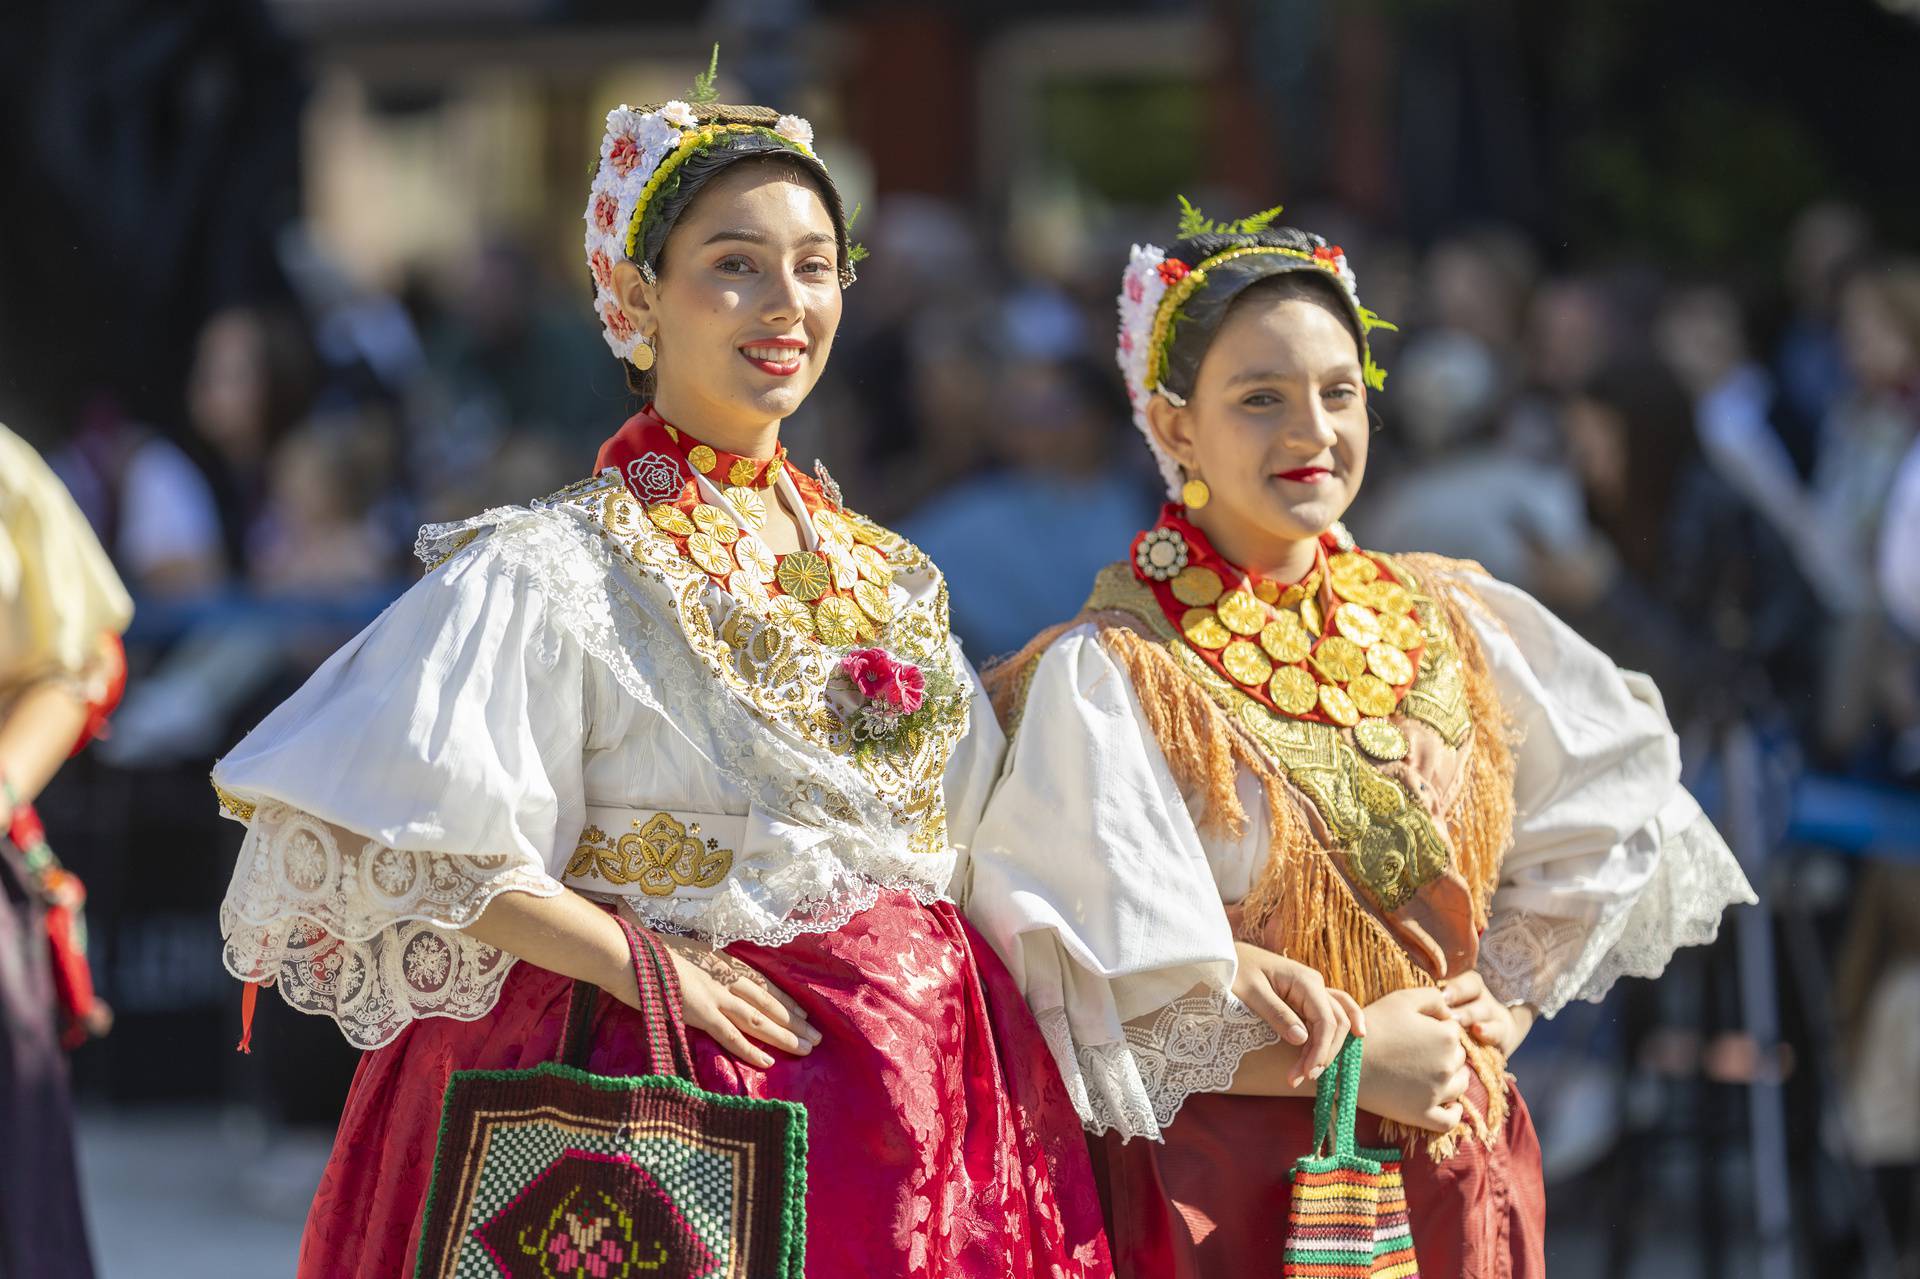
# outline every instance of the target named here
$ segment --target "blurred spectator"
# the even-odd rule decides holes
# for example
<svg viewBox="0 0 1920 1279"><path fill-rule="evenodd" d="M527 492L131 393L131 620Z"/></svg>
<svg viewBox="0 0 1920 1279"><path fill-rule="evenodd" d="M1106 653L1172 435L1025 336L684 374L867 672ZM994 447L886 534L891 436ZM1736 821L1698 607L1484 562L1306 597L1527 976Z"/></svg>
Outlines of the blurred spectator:
<svg viewBox="0 0 1920 1279"><path fill-rule="evenodd" d="M394 579L394 550L374 516L376 501L388 488L386 442L378 425L357 417L310 423L284 441L272 462L268 516L260 530L251 559L254 588L264 595L295 595L364 590Z"/></svg>
<svg viewBox="0 0 1920 1279"><path fill-rule="evenodd" d="M1878 562L1879 583L1883 601L1890 616L1913 641L1920 642L1920 440L1909 449L1890 492L1880 535Z"/></svg>
<svg viewBox="0 0 1920 1279"><path fill-rule="evenodd" d="M1577 486L1565 469L1501 448L1492 435L1506 390L1498 361L1482 339L1462 330L1426 330L1406 343L1392 373L1392 410L1404 450L1394 450L1390 439L1375 442L1368 468L1391 461L1391 477L1369 484L1348 521L1363 544L1386 550L1426 550L1479 562L1496 577L1532 591L1539 544L1573 550L1585 532Z"/></svg>
<svg viewBox="0 0 1920 1279"><path fill-rule="evenodd" d="M250 538L266 511L272 455L279 442L305 415L312 389L313 365L306 334L297 317L284 309L240 305L217 312L202 326L186 394L190 443L199 453L218 504L228 569L238 575L246 574Z"/></svg>
<svg viewBox="0 0 1920 1279"><path fill-rule="evenodd" d="M1783 657L1806 630L1807 600L1788 564L1783 543L1701 457L1686 392L1664 366L1643 358L1611 362L1568 401L1564 417L1567 453L1578 475L1594 537L1573 555L1543 547L1539 592L1566 620L1621 664L1650 674L1670 702L1676 722L1732 709L1765 696L1759 663Z"/></svg>
<svg viewBox="0 0 1920 1279"><path fill-rule="evenodd" d="M1893 261L1864 268L1852 274L1841 293L1841 337L1855 388L1824 421L1812 483L1816 533L1835 542L1834 556L1861 585L1859 607L1834 620L1828 653L1819 744L1841 760L1878 744L1883 733L1920 722L1911 661L1902 661L1902 645L1872 601L1872 575L1895 478L1920 429L1920 261Z"/></svg>
<svg viewBox="0 0 1920 1279"><path fill-rule="evenodd" d="M1777 360L1782 385L1799 419L1812 425L1821 422L1851 387L1851 377L1838 331L1839 292L1849 272L1866 257L1871 247L1871 231L1864 215L1855 207L1837 202L1821 202L1802 212L1792 227L1785 265L1785 280L1793 310L1780 339Z"/></svg>
<svg viewBox="0 0 1920 1279"><path fill-rule="evenodd" d="M1423 274L1426 324L1461 331L1479 340L1498 360L1519 349L1522 318L1537 275L1537 258L1531 246L1519 232L1505 227L1488 227L1443 240L1429 254Z"/></svg>
<svg viewBox="0 0 1920 1279"><path fill-rule="evenodd" d="M995 324L997 278L964 211L947 201L905 193L889 197L874 216L869 243L873 256L862 266L836 341L829 379L847 389L846 404L859 423L837 453L847 464L835 467L858 506L883 521L895 519L977 470L983 461L983 421L996 410L989 379L982 374L992 359L989 335Z"/></svg>
<svg viewBox="0 0 1920 1279"><path fill-rule="evenodd" d="M218 506L205 475L177 445L153 428L125 417L110 396L97 395L67 446L49 459L133 592L144 598L190 596L214 589L226 575L226 554Z"/></svg>
<svg viewBox="0 0 1920 1279"><path fill-rule="evenodd" d="M1730 291L1718 286L1696 286L1678 290L1658 311L1654 330L1660 355L1676 373L1694 401L1694 427L1704 456L1722 480L1768 521L1807 579L1831 610L1842 611L1859 606L1861 578L1849 570L1838 541L1807 533L1818 527L1818 516L1786 441L1797 432L1779 430L1782 406L1769 373L1752 359L1739 306Z"/></svg>
<svg viewBox="0 0 1920 1279"><path fill-rule="evenodd" d="M620 425L627 394L622 372L597 335L584 293L563 298L551 294L526 248L514 240L497 236L459 259L450 302L426 337L427 359L447 398L453 418L473 421L475 432L526 433L547 438L588 464L598 443Z"/></svg>
<svg viewBox="0 0 1920 1279"><path fill-rule="evenodd" d="M1133 462L1135 451L1114 438L1128 414L1115 377L1103 366L1081 356L1057 360L1026 359L1009 364L996 379L996 412L983 420L1002 466L952 488L899 525L899 530L926 551L945 573L950 588L952 626L976 663L1017 649L1041 629L1071 617L1084 600L1093 577L1103 566L1125 557L1133 535L1151 519L1155 497ZM1016 530L1018 550L1009 554L1008 530Z"/></svg>
<svg viewBox="0 0 1920 1279"><path fill-rule="evenodd" d="M1502 435L1509 446L1529 456L1549 460L1556 458L1564 437L1558 417L1566 396L1578 390L1618 352L1618 323L1610 299L1598 281L1579 277L1545 281L1532 297L1526 313L1523 386L1503 424Z"/></svg>

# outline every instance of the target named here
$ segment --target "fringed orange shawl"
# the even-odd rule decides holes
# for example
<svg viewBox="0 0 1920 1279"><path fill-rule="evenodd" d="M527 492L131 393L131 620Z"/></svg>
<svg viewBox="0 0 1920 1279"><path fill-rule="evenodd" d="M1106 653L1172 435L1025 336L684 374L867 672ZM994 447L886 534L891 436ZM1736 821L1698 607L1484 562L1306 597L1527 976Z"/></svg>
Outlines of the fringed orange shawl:
<svg viewBox="0 0 1920 1279"><path fill-rule="evenodd" d="M1378 762L1356 749L1349 730L1279 716L1232 686L1193 654L1126 563L1104 569L1081 616L1042 634L984 676L998 713L1012 734L1036 660L1065 630L1091 622L1111 656L1128 672L1152 733L1184 794L1203 797L1194 814L1199 830L1229 838L1244 835L1249 818L1234 786L1242 768L1262 781L1267 799L1271 855L1245 900L1228 910L1238 937L1308 965L1364 1005L1396 990L1427 985L1472 968L1512 829L1514 764L1509 734L1476 634L1465 618L1478 566L1422 554L1388 561L1414 593L1428 643L1413 687L1392 720L1411 745L1402 761ZM1461 1126L1430 1141L1430 1152L1442 1159L1467 1135L1491 1143L1504 1125L1508 1105L1503 1055L1467 1038L1467 1054L1491 1101L1485 1115L1470 1108Z"/></svg>

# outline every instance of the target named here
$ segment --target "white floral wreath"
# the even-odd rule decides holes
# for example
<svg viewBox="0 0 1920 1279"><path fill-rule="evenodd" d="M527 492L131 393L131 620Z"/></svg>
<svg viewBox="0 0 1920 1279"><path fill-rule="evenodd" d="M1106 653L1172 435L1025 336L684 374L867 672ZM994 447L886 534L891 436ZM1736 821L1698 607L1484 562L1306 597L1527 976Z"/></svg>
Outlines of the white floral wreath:
<svg viewBox="0 0 1920 1279"><path fill-rule="evenodd" d="M585 211L585 253L595 286L595 304L609 349L622 361L629 359L641 337L613 294L613 266L636 252L639 223L668 162L739 126L701 125L695 107L677 99L645 113L623 104L608 113L597 170ZM782 115L769 131L812 159L813 126L798 116Z"/></svg>
<svg viewBox="0 0 1920 1279"><path fill-rule="evenodd" d="M1156 393L1179 405L1185 402L1163 385L1155 371L1155 332L1164 322L1161 312L1169 292L1184 278L1209 263L1189 264L1168 259L1165 249L1152 244L1134 244L1122 278L1122 288L1117 300L1119 320L1116 357L1132 407L1133 419L1152 452L1171 498L1179 494L1184 477L1179 463L1164 451L1150 428L1146 405ZM1316 248L1312 251L1273 250L1311 260L1335 276L1353 300L1366 329L1381 324L1358 300L1356 278L1340 248L1328 246L1320 236L1309 236ZM1217 255L1210 262L1236 251L1230 248Z"/></svg>

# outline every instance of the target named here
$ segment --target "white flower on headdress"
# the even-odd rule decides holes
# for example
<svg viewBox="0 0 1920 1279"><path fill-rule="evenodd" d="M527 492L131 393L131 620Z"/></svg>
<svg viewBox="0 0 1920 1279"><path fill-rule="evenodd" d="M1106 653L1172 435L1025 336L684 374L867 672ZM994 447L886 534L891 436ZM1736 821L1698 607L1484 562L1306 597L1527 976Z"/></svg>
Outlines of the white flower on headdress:
<svg viewBox="0 0 1920 1279"><path fill-rule="evenodd" d="M688 103L678 100L670 100L660 108L658 115L669 124L681 129L690 129L696 127L698 120L695 111Z"/></svg>
<svg viewBox="0 0 1920 1279"><path fill-rule="evenodd" d="M1133 406L1133 418L1152 451L1171 496L1179 491L1183 478L1179 465L1162 450L1150 429L1146 412L1150 391L1146 384L1152 361L1152 334L1155 317L1169 286L1160 269L1166 258L1165 250L1152 245L1134 245L1122 278L1122 288L1118 297L1119 331L1115 355Z"/></svg>
<svg viewBox="0 0 1920 1279"><path fill-rule="evenodd" d="M790 115L781 115L774 125L774 132L784 139L809 148L814 141L814 132L810 123L801 117Z"/></svg>

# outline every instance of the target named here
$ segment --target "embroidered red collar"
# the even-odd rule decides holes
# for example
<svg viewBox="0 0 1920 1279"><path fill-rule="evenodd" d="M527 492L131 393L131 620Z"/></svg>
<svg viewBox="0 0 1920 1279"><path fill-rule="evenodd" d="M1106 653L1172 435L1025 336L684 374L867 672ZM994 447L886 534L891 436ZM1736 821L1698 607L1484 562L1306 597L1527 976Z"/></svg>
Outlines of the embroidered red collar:
<svg viewBox="0 0 1920 1279"><path fill-rule="evenodd" d="M1393 715L1415 679L1425 642L1412 594L1383 558L1358 549L1339 524L1321 536L1314 569L1298 583L1277 583L1252 575L1226 561L1176 504L1169 503L1154 526L1138 535L1133 544L1133 570L1193 651L1241 691L1278 715L1351 727Z"/></svg>
<svg viewBox="0 0 1920 1279"><path fill-rule="evenodd" d="M597 468L617 467L629 492L643 505L647 519L721 588L757 613L769 615L834 647L872 641L892 615L891 570L883 554L867 543L819 481L796 472L782 447L771 459L755 459L713 449L667 423L650 406L629 420L599 451ZM757 534L765 522L770 492L783 470L800 496L819 540L817 549L774 555ZM711 503L700 489L699 475L719 489L725 505Z"/></svg>
<svg viewBox="0 0 1920 1279"><path fill-rule="evenodd" d="M786 468L808 496L819 495L819 486L793 470L782 445L771 458L753 458L712 448L671 425L649 405L631 418L600 447L595 470L616 467L635 498L644 504L697 502L699 490L694 478L697 473L722 489L734 487L762 490L774 487L780 468Z"/></svg>

